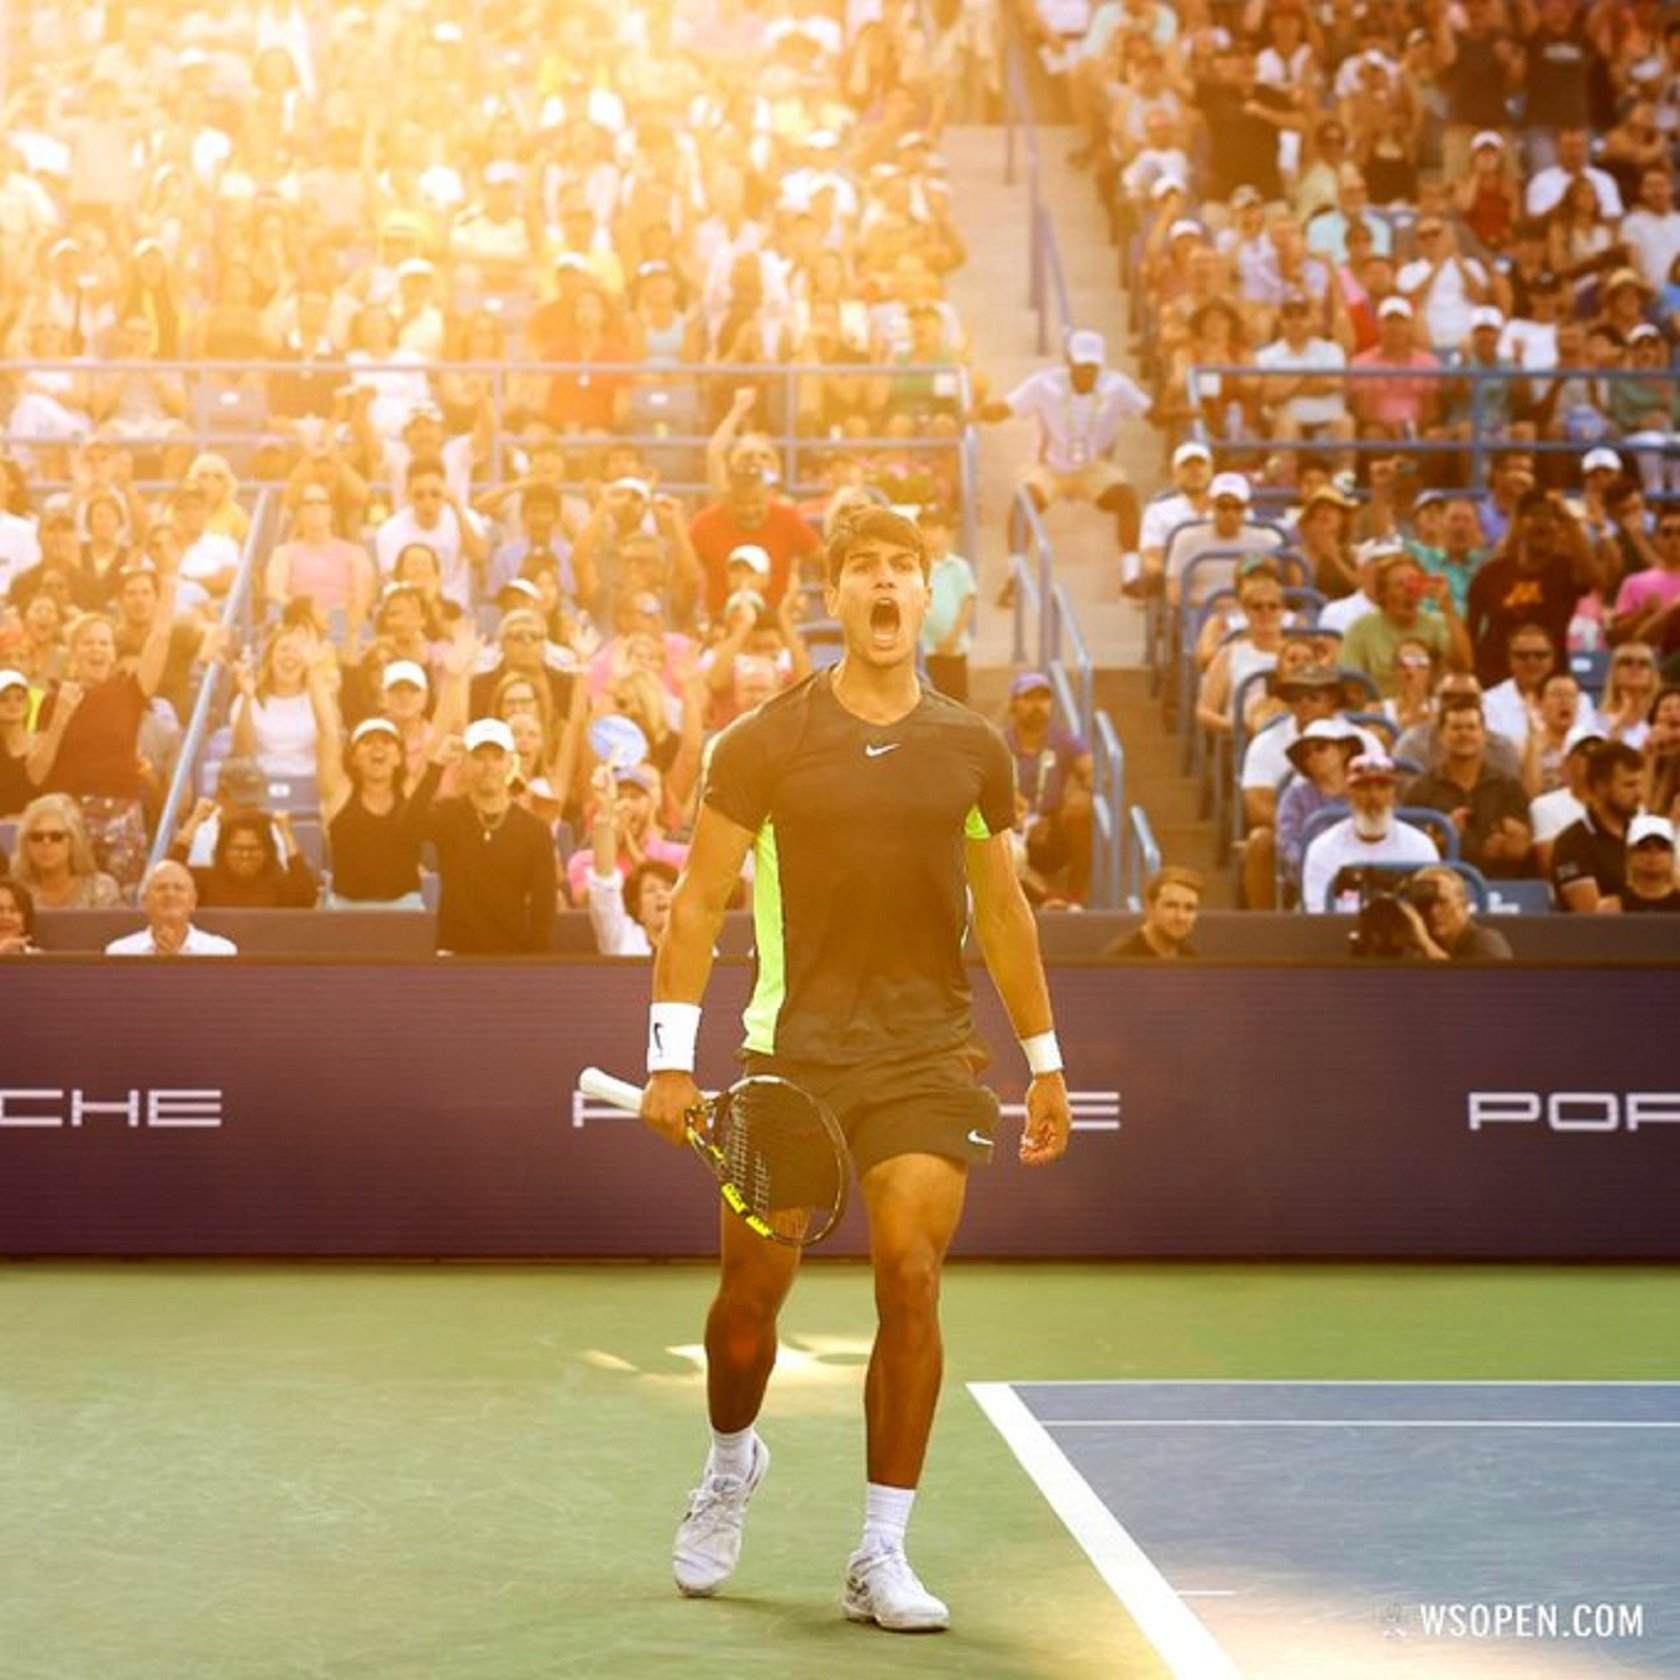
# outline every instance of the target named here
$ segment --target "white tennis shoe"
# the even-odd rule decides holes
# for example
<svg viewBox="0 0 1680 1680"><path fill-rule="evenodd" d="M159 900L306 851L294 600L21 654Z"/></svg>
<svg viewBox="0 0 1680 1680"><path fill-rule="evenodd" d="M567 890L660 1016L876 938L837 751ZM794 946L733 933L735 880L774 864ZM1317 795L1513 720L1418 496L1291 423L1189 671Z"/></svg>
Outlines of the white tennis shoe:
<svg viewBox="0 0 1680 1680"><path fill-rule="evenodd" d="M769 1468L770 1456L767 1446L755 1433L752 1439L753 1457L747 1477L715 1476L708 1467L699 1486L691 1493L689 1505L676 1534L673 1551L673 1574L679 1590L687 1596L710 1596L731 1577L739 1561L747 1504Z"/></svg>
<svg viewBox="0 0 1680 1680"><path fill-rule="evenodd" d="M842 1603L843 1612L850 1621L874 1623L889 1631L917 1632L945 1630L951 1622L947 1605L927 1591L916 1575L902 1549L881 1547L855 1553L849 1561Z"/></svg>

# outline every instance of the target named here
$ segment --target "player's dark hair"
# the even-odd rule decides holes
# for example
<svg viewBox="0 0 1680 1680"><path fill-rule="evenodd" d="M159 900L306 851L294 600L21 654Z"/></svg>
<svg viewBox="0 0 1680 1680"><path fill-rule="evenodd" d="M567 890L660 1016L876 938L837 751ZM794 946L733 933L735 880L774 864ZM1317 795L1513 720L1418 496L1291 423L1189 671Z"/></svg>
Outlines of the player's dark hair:
<svg viewBox="0 0 1680 1680"><path fill-rule="evenodd" d="M826 576L831 587L837 584L846 560L854 548L865 542L879 540L912 550L918 558L925 577L929 570L926 543L917 524L890 509L876 506L861 506L842 514L829 538L825 554Z"/></svg>

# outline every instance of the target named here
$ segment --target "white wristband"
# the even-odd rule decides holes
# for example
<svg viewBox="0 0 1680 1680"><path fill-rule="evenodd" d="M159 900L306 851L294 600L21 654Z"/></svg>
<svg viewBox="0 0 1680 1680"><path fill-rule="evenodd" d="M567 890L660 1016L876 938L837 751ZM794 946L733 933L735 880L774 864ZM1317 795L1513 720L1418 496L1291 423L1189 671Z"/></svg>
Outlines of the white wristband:
<svg viewBox="0 0 1680 1680"><path fill-rule="evenodd" d="M1034 1077L1060 1072L1063 1064L1055 1032L1051 1030L1019 1041Z"/></svg>
<svg viewBox="0 0 1680 1680"><path fill-rule="evenodd" d="M694 1069L696 1044L701 1014L700 1006L696 1004L655 1001L650 1007L647 1067L649 1073L672 1070L690 1072Z"/></svg>

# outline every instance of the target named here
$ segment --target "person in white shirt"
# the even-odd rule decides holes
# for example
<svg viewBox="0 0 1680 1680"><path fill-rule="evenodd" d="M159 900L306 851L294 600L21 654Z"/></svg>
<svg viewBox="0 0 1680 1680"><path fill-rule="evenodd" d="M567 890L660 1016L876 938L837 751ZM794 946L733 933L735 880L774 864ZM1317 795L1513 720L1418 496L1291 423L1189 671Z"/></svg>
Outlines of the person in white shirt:
<svg viewBox="0 0 1680 1680"><path fill-rule="evenodd" d="M1530 372L1543 371L1557 366L1557 330L1563 299L1563 285L1561 277L1547 269L1541 272L1529 285L1530 316L1508 318L1500 335L1497 352L1499 360L1519 366Z"/></svg>
<svg viewBox="0 0 1680 1680"><path fill-rule="evenodd" d="M1661 292L1668 282L1669 273L1676 256L1680 256L1680 210L1675 210L1673 177L1668 167L1654 166L1645 168L1640 177L1638 206L1622 221L1620 232L1623 243L1628 246L1647 285L1655 292Z"/></svg>
<svg viewBox="0 0 1680 1680"><path fill-rule="evenodd" d="M1377 597L1378 575L1389 560L1407 554L1403 541L1395 536L1371 538L1357 548L1359 588L1353 593L1328 602L1319 612L1315 627L1345 635L1352 626L1368 614L1382 611Z"/></svg>
<svg viewBox="0 0 1680 1680"><path fill-rule="evenodd" d="M1396 287L1410 301L1416 314L1424 320L1430 346L1438 351L1456 351L1473 330L1475 309L1486 302L1492 293L1486 269L1477 260L1461 256L1455 248L1451 231L1445 221L1437 216L1423 216L1417 226L1419 257L1401 267L1396 277Z"/></svg>
<svg viewBox="0 0 1680 1680"><path fill-rule="evenodd" d="M1030 417L1036 422L1038 435L1034 462L1021 480L1040 511L1059 500L1088 501L1115 516L1124 569L1139 550L1140 516L1138 499L1123 470L1111 457L1124 421L1148 416L1151 398L1125 374L1105 367L1105 344L1099 332L1078 329L1067 336L1065 365L1043 369L1025 378L1006 399L984 403L977 415L985 423L1015 417Z"/></svg>
<svg viewBox="0 0 1680 1680"><path fill-rule="evenodd" d="M376 560L382 577L390 578L403 549L414 541L426 544L437 555L441 576L441 593L465 609L471 608L475 576L489 557L482 523L449 491L443 462L434 459L417 459L408 465L408 505L392 514L378 528L375 539Z"/></svg>
<svg viewBox="0 0 1680 1680"><path fill-rule="evenodd" d="M1279 528L1249 520L1252 489L1247 477L1230 471L1214 476L1209 487L1210 519L1176 531L1162 560L1168 604L1177 608L1183 580L1198 560L1216 555L1225 557L1197 571L1191 584L1197 602L1232 583L1239 569L1235 554L1272 553L1286 546L1285 534Z"/></svg>
<svg viewBox="0 0 1680 1680"><path fill-rule="evenodd" d="M1262 381L1262 398L1271 415L1273 435L1280 440L1310 438L1326 435L1339 439L1351 439L1354 427L1346 406L1345 382L1340 376L1346 366L1346 353L1337 342L1311 334L1312 301L1303 293L1290 293L1283 300L1280 312L1281 337L1259 348L1254 359L1260 368L1288 373L1289 377Z"/></svg>
<svg viewBox="0 0 1680 1680"><path fill-rule="evenodd" d="M1439 862L1439 854L1429 834L1394 817L1398 798L1398 773L1387 755L1366 752L1355 758L1347 770L1347 792L1352 815L1318 834L1306 847L1302 869L1302 906L1309 914L1357 909L1358 892L1330 894L1342 869L1419 866Z"/></svg>
<svg viewBox="0 0 1680 1680"><path fill-rule="evenodd" d="M1507 650L1512 676L1488 689L1483 698L1483 713L1488 729L1509 738L1520 754L1525 748L1530 729L1531 708L1537 708L1547 680L1557 668L1556 652L1545 629L1538 625L1520 625L1511 632ZM1574 727L1579 728L1595 722L1595 710L1591 699L1585 692L1580 693Z"/></svg>
<svg viewBox="0 0 1680 1680"><path fill-rule="evenodd" d="M1607 739L1598 728L1590 726L1573 731L1566 742L1562 764L1564 784L1530 801L1530 826L1533 838L1536 873L1550 879L1553 844L1563 831L1586 815L1585 797L1588 765L1593 751Z"/></svg>
<svg viewBox="0 0 1680 1680"><path fill-rule="evenodd" d="M1558 162L1536 173L1529 181L1525 197L1525 208L1529 218L1540 219L1561 202L1572 179L1584 175L1593 185L1602 213L1607 220L1620 221L1624 208L1614 176L1589 164L1589 137L1586 128L1560 129L1557 138Z"/></svg>
<svg viewBox="0 0 1680 1680"><path fill-rule="evenodd" d="M1153 498L1143 509L1140 528L1139 553L1141 564L1136 575L1123 577L1123 585L1134 588L1140 576L1161 574L1166 546L1176 527L1209 518L1211 513L1209 489L1213 475L1213 457L1208 445L1195 439L1179 444L1171 458L1173 489Z"/></svg>
<svg viewBox="0 0 1680 1680"><path fill-rule="evenodd" d="M153 865L144 878L139 902L148 917L148 926L142 931L110 941L104 954L124 956L236 956L238 947L228 939L199 930L191 924L191 915L197 904L197 892L190 870L182 863L167 860Z"/></svg>
<svg viewBox="0 0 1680 1680"><path fill-rule="evenodd" d="M181 550L178 574L184 586L177 597L182 606L205 606L226 596L238 572L241 551L232 538L207 529L208 507L205 491L195 484L185 483L171 497L172 524Z"/></svg>
<svg viewBox="0 0 1680 1680"><path fill-rule="evenodd" d="M5 597L15 576L40 562L40 548L36 523L31 519L0 509L0 598Z"/></svg>

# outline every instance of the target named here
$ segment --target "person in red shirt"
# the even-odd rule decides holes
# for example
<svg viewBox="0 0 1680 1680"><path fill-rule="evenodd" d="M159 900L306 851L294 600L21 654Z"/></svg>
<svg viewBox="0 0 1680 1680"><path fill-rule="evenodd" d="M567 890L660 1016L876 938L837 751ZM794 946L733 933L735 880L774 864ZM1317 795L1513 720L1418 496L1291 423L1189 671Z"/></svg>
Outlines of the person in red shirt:
<svg viewBox="0 0 1680 1680"><path fill-rule="evenodd" d="M628 344L620 332L604 292L593 286L581 290L573 301L569 318L547 323L549 330L535 340L538 357L542 362L623 363L631 360ZM553 375L545 412L548 421L562 431L608 431L622 427L629 417L628 377L624 374L585 371Z"/></svg>
<svg viewBox="0 0 1680 1680"><path fill-rule="evenodd" d="M1438 411L1440 382L1427 377L1350 380L1350 398L1363 436L1414 437L1434 424ZM1413 309L1405 299L1392 296L1383 300L1377 309L1378 345L1353 356L1352 367L1391 370L1435 369L1439 365L1434 355L1416 346Z"/></svg>
<svg viewBox="0 0 1680 1680"><path fill-rule="evenodd" d="M139 727L163 677L173 628L179 554L171 547L163 549L159 604L146 639L131 669L119 665L115 626L103 614L89 613L78 620L69 635L70 676L44 700L29 763L29 776L52 791L73 795L81 806L99 866L127 888L138 883L145 864L147 837L143 803L150 773L138 751Z"/></svg>
<svg viewBox="0 0 1680 1680"><path fill-rule="evenodd" d="M731 451L728 488L724 498L703 508L690 524L690 539L703 571L707 609L714 615L722 610L729 593L728 563L731 551L748 543L762 548L771 558L770 577L760 586L768 605L777 607L786 589L796 561L820 549L820 536L789 502L772 498L763 470L756 462Z"/></svg>

